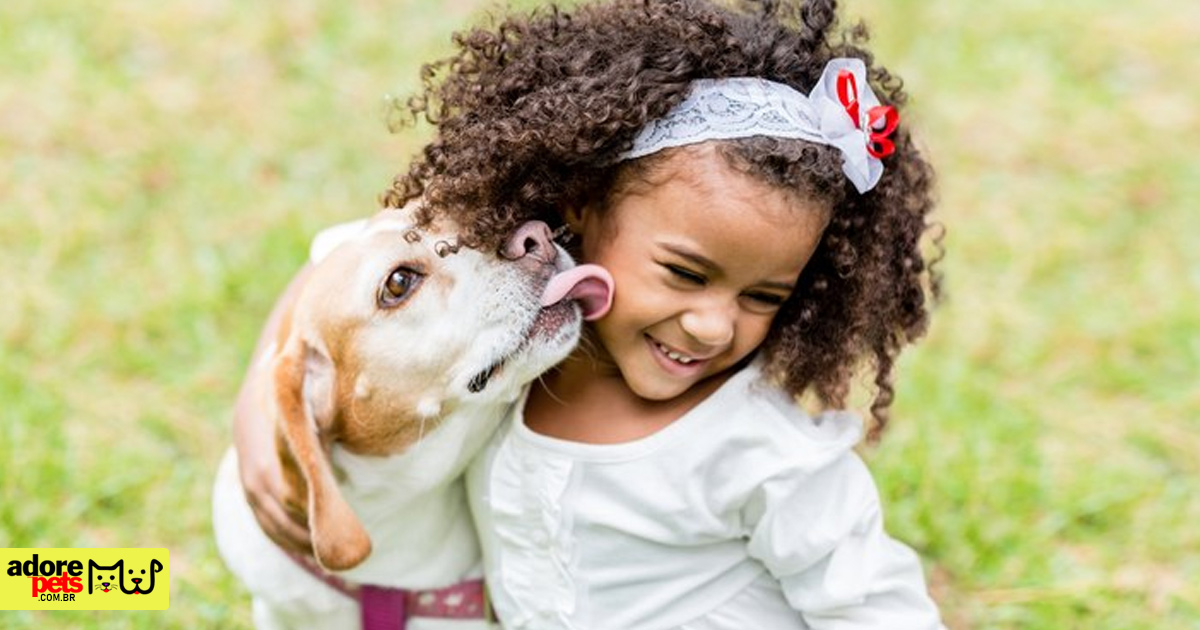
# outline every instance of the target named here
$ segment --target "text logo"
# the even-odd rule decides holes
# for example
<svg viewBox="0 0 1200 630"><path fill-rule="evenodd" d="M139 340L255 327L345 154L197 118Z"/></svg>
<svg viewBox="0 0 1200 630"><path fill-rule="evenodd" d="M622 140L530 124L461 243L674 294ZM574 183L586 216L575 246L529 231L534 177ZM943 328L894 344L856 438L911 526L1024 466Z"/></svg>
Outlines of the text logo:
<svg viewBox="0 0 1200 630"><path fill-rule="evenodd" d="M120 548L80 548L34 549L2 548L0 552L0 610L165 610L168 606L168 553L166 549Z"/></svg>

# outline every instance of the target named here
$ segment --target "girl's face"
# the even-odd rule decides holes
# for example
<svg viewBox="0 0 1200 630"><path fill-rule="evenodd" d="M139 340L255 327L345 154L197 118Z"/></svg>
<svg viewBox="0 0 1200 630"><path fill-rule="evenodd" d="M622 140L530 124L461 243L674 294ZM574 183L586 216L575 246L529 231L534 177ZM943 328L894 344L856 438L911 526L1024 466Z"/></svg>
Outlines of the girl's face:
<svg viewBox="0 0 1200 630"><path fill-rule="evenodd" d="M816 249L829 217L825 206L800 198L731 169L710 145L700 145L670 154L655 171L652 184L640 183L619 194L604 214L585 208L571 225L582 237L583 260L606 267L616 280L612 311L593 324L595 337L633 394L648 400L668 400L681 395L697 383L732 367L761 345L778 310L790 294L804 266Z"/></svg>

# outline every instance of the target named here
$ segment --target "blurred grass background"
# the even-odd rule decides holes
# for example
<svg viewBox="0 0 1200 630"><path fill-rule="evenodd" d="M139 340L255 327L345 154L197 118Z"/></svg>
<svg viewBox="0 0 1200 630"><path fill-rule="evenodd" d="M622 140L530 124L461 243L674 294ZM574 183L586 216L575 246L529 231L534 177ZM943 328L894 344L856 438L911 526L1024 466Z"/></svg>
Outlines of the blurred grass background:
<svg viewBox="0 0 1200 630"><path fill-rule="evenodd" d="M853 0L845 14L871 24L878 57L905 79L913 98L908 116L940 170L947 298L926 341L903 360L893 427L870 459L884 494L891 531L920 550L949 625L961 629L1200 629L1200 306L1199 199L1200 5L1178 1ZM209 523L209 485L217 460L228 441L231 404L259 326L319 228L373 211L376 196L422 142L421 131L390 136L383 121L384 96L414 90L419 64L449 50L448 34L498 9L475 1L295 0L283 3L3 0L0 20L0 547L167 546L171 554L171 607L168 612L0 613L0 627L248 628L249 602L217 558Z"/></svg>

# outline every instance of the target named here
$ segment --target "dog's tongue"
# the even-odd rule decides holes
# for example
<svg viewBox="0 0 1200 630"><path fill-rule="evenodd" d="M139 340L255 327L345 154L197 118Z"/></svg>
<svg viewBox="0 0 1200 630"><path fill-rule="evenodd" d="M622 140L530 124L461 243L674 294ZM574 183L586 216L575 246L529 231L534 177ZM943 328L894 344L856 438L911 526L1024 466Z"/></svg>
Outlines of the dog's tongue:
<svg viewBox="0 0 1200 630"><path fill-rule="evenodd" d="M584 264L562 272L550 279L541 298L542 307L552 305L566 299L573 299L580 303L585 320L594 320L604 316L612 305L613 280L608 271L598 265Z"/></svg>

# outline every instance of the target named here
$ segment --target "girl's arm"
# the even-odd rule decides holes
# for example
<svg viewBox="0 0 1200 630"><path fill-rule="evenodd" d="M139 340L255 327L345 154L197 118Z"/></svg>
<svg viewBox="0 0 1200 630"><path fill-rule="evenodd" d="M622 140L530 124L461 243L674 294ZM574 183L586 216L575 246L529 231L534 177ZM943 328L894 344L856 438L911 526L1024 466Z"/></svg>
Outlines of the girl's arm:
<svg viewBox="0 0 1200 630"><path fill-rule="evenodd" d="M749 542L749 553L762 561L779 582L788 601L814 630L835 629L944 630L936 604L928 594L919 557L909 548L884 532L880 501L874 481L864 463L854 453L847 453L819 470L797 475L780 475L764 482L754 494L745 514L753 526Z"/></svg>
<svg viewBox="0 0 1200 630"><path fill-rule="evenodd" d="M235 404L233 429L235 448L238 454L239 474L249 504L263 531L275 542L285 549L311 555L311 538L304 513L287 508L283 501L285 490L275 442L275 427L261 405L262 396L258 386L263 380L252 376L259 369L263 354L275 339L286 305L292 301L309 272L310 266L307 265L298 272L274 306L261 333Z"/></svg>

